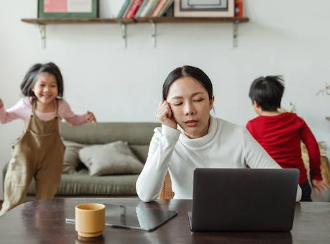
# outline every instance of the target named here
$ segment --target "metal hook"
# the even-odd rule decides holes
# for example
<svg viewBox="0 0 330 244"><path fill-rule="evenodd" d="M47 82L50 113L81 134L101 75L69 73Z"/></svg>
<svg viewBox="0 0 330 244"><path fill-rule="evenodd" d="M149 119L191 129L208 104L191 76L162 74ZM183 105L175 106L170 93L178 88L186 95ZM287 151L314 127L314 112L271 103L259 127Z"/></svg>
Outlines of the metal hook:
<svg viewBox="0 0 330 244"><path fill-rule="evenodd" d="M123 46L126 50L127 46L127 29L126 24L124 24L121 22L120 21L121 31L123 43Z"/></svg>
<svg viewBox="0 0 330 244"><path fill-rule="evenodd" d="M41 45L44 50L46 47L46 25L42 24L40 24L39 27L40 34L41 40Z"/></svg>
<svg viewBox="0 0 330 244"><path fill-rule="evenodd" d="M150 21L151 25L151 33L152 43L155 48L157 43L156 42L157 31L156 28L156 23L155 23L152 21Z"/></svg>
<svg viewBox="0 0 330 244"><path fill-rule="evenodd" d="M233 25L233 46L235 49L238 45L238 27L239 21L235 21Z"/></svg>

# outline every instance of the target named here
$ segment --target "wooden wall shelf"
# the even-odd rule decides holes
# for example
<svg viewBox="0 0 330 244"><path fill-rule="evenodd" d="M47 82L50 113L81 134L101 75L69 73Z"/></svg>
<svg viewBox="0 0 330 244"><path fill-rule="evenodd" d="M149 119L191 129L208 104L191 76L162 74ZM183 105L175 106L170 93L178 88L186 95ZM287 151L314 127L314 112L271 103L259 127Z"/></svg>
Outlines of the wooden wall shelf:
<svg viewBox="0 0 330 244"><path fill-rule="evenodd" d="M115 19L107 18L103 18L81 19L61 19L49 18L45 19L41 18L23 18L20 20L27 23L38 24L91 24L114 23L132 24L139 23L151 23L149 22L158 23L223 23L248 22L250 18L244 17L198 17L200 18L194 17L146 17L144 18L131 19L125 18L121 19L113 18Z"/></svg>
<svg viewBox="0 0 330 244"><path fill-rule="evenodd" d="M21 21L26 23L39 25L40 33L43 49L46 45L46 25L51 24L120 24L121 28L121 33L123 41L123 45L126 49L127 45L127 33L126 24L132 24L147 23L151 24L151 33L152 41L155 48L156 46L156 24L161 23L170 23L174 24L185 23L233 23L233 46L237 48L238 36L238 27L239 23L245 23L249 21L249 17L146 17L142 18L132 19L125 18L121 19L115 18L103 18L81 19L77 19L69 18L71 19L49 18L22 18Z"/></svg>

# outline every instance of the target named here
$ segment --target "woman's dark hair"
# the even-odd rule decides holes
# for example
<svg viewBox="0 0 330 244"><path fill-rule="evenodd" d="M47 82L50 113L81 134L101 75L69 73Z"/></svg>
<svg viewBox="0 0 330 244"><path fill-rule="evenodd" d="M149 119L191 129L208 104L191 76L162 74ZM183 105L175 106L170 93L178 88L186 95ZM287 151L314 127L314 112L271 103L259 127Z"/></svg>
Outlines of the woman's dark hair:
<svg viewBox="0 0 330 244"><path fill-rule="evenodd" d="M251 98L252 102L256 101L263 111L275 111L281 107L281 100L285 89L284 85L284 81L282 76L268 76L264 77L260 77L254 80L250 87L249 96Z"/></svg>
<svg viewBox="0 0 330 244"><path fill-rule="evenodd" d="M209 77L200 69L196 67L185 65L186 66L179 67L170 72L165 81L163 84L163 88L162 92L163 100L166 100L168 96L169 89L173 82L183 77L185 77L189 76L193 78L199 82L207 91L209 96L209 99L212 100L213 94L213 88L212 83Z"/></svg>
<svg viewBox="0 0 330 244"><path fill-rule="evenodd" d="M57 83L58 91L58 97L63 97L64 91L63 80L62 75L58 67L53 63L51 62L43 64L39 63L35 64L29 69L24 78L20 86L22 94L25 96L31 97L35 97L35 95L32 89L38 77L41 73L46 72L51 74L54 75Z"/></svg>

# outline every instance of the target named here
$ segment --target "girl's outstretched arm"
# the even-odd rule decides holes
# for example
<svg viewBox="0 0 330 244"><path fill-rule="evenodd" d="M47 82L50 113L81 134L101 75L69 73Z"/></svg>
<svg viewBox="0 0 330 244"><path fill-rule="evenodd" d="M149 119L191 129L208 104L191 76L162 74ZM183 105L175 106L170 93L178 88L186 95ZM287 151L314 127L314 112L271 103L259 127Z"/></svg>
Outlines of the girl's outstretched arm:
<svg viewBox="0 0 330 244"><path fill-rule="evenodd" d="M27 119L25 118L29 119L29 115L28 113L30 110L31 109L27 110L27 103L26 105L22 98L21 100L17 102L17 104L12 107L11 108L6 110L4 106L3 102L0 98L0 122L3 124L7 123L18 118Z"/></svg>
<svg viewBox="0 0 330 244"><path fill-rule="evenodd" d="M88 122L88 113L87 113L80 115L75 114L71 109L68 103L64 100L60 100L59 105L59 116L64 119L70 124L74 126L82 125L83 124Z"/></svg>

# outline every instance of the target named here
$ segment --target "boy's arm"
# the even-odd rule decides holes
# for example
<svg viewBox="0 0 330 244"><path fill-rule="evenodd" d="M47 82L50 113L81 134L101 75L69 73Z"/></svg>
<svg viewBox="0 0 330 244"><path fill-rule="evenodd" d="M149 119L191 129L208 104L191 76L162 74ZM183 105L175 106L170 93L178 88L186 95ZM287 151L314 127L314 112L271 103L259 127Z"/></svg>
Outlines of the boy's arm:
<svg viewBox="0 0 330 244"><path fill-rule="evenodd" d="M302 126L301 135L302 140L305 144L309 155L309 161L310 173L311 181L313 189L316 193L320 193L327 190L330 187L328 183L327 183L323 180L320 168L320 152L318 144L314 136L309 128L305 122L303 128Z"/></svg>
<svg viewBox="0 0 330 244"><path fill-rule="evenodd" d="M322 180L322 177L320 169L320 152L318 144L313 134L307 124L304 122L303 126L301 129L301 139L306 146L308 153L309 157L309 161L310 173L311 180Z"/></svg>

